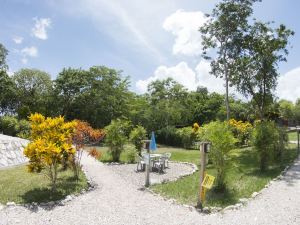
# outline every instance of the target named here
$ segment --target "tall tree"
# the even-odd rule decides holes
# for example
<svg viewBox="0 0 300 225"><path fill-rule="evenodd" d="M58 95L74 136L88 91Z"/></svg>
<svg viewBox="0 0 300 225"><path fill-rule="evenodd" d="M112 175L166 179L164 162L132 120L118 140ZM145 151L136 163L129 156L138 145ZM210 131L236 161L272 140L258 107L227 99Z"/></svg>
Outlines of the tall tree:
<svg viewBox="0 0 300 225"><path fill-rule="evenodd" d="M211 73L217 77L224 78L226 91L225 100L227 121L230 117L229 94L229 85L231 77L231 71L237 55L240 53L243 34L247 29L249 16L253 13L252 4L258 0L223 0L221 3L217 4L210 15L208 15L208 21L199 29L202 35L203 57L211 61Z"/></svg>
<svg viewBox="0 0 300 225"><path fill-rule="evenodd" d="M254 22L254 25L249 26L249 30L243 39L244 40L242 50L240 55L235 62L234 76L231 80L233 85L237 87L238 91L246 97L250 96L252 99L257 109L259 117L262 121L265 118L268 108L273 102L274 91L277 85L277 81L279 74L277 70L280 62L285 61L288 53L287 46L289 37L295 33L282 25L275 29L270 26L270 23Z"/></svg>
<svg viewBox="0 0 300 225"><path fill-rule="evenodd" d="M14 111L16 97L15 92L15 86L13 82L12 81L11 77L8 76L7 71L8 67L6 63L6 59L8 52L4 46L0 43L0 113L13 113Z"/></svg>
<svg viewBox="0 0 300 225"><path fill-rule="evenodd" d="M51 78L49 74L43 71L35 69L22 69L15 73L12 77L17 89L17 95L18 101L17 110L19 118L26 118L32 113L40 113L44 115L49 116L49 111L51 107L48 100L51 95L52 87L52 83Z"/></svg>

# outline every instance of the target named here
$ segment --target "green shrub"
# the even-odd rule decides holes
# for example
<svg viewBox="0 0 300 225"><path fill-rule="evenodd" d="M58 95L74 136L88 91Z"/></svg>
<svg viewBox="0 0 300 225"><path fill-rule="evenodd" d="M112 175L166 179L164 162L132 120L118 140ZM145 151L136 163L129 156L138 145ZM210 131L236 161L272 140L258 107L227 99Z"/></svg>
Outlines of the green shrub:
<svg viewBox="0 0 300 225"><path fill-rule="evenodd" d="M30 138L30 131L31 129L30 122L26 120L22 119L20 120L19 121L17 125L17 129L18 131L17 136L21 138L28 139Z"/></svg>
<svg viewBox="0 0 300 225"><path fill-rule="evenodd" d="M130 134L130 141L135 145L136 151L137 151L140 156L141 154L141 149L142 151L143 144L142 139L143 141L146 137L146 131L144 127L138 125L138 126L133 129Z"/></svg>
<svg viewBox="0 0 300 225"><path fill-rule="evenodd" d="M156 136L157 140L158 143L170 146L180 147L182 146L182 142L180 137L178 133L176 128L172 126L168 126L166 127L161 129L156 132Z"/></svg>
<svg viewBox="0 0 300 225"><path fill-rule="evenodd" d="M130 147L127 148L125 152L126 154L126 162L129 163L135 163L135 160L137 152L135 148L130 146Z"/></svg>
<svg viewBox="0 0 300 225"><path fill-rule="evenodd" d="M185 148L186 149L192 149L194 145L195 142L198 141L199 137L198 133L199 128L196 132L192 127L185 127L183 128L177 129L177 131L176 131L181 142L181 147Z"/></svg>
<svg viewBox="0 0 300 225"><path fill-rule="evenodd" d="M280 137L279 132L274 122L272 121L262 121L256 123L254 129L253 133L252 138L253 145L256 151L259 158L260 165L260 169L261 171L265 171L267 169L269 161L271 160L274 155L274 150L278 149L279 147L282 148L279 145L279 141Z"/></svg>
<svg viewBox="0 0 300 225"><path fill-rule="evenodd" d="M17 127L18 129L18 121L16 117L10 116L3 116L2 118L1 116L0 124L1 130L5 135L16 136L16 135L18 132Z"/></svg>
<svg viewBox="0 0 300 225"><path fill-rule="evenodd" d="M204 126L202 131L204 136L202 136L203 140L211 142L211 149L209 155L209 157L217 171L216 184L216 189L224 191L226 186L225 183L226 167L226 163L228 155L230 150L233 149L235 144L237 140L235 139L233 134L227 122L223 122L215 121L217 122L212 122Z"/></svg>
<svg viewBox="0 0 300 225"><path fill-rule="evenodd" d="M111 155L114 162L118 162L120 159L120 155L121 153L124 149L124 145L127 141L127 137L126 135L131 124L127 121L119 119L117 119L111 121L110 125L106 126L105 129L106 136L105 137L105 142L109 147L109 151Z"/></svg>

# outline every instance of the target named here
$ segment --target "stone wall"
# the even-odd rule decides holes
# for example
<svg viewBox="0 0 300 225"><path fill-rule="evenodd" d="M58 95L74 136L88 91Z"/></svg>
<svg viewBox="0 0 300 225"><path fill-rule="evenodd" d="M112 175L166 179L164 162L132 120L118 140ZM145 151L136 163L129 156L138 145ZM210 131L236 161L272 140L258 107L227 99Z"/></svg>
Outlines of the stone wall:
<svg viewBox="0 0 300 225"><path fill-rule="evenodd" d="M23 139L9 136L0 134L0 169L6 167L22 164L28 162L28 159L24 156L23 151L24 147L30 142L27 140Z"/></svg>

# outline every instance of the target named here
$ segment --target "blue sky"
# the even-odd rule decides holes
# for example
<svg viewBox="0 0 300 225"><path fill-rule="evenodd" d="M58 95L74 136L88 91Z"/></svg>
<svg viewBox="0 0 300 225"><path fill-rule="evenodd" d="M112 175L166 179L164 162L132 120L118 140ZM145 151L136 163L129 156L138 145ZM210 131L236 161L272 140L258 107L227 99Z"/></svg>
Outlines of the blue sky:
<svg viewBox="0 0 300 225"><path fill-rule="evenodd" d="M131 90L141 93L145 92L148 83L157 79L163 79L170 76L192 91L199 85L207 86L210 91L224 92L223 81L209 75L209 64L200 58L200 36L197 30L204 20L203 13L209 13L217 1L211 0L163 0L58 0L1 0L0 28L0 41L9 50L8 63L11 73L23 68L36 68L47 71L54 79L63 67L88 68L94 65L104 65L125 71L122 74L131 76ZM279 69L281 76L279 80L278 91L278 97L294 100L300 96L300 50L300 29L299 16L300 2L296 0L263 0L263 3L256 3L254 9L254 17L264 21L274 21L278 25L282 22L297 33L291 40L291 48L287 63L282 63Z"/></svg>

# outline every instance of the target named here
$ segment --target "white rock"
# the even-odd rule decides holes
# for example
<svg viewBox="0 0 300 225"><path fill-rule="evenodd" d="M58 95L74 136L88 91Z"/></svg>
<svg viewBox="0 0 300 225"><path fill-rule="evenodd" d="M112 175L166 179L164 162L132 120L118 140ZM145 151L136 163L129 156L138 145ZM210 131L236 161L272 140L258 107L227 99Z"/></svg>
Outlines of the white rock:
<svg viewBox="0 0 300 225"><path fill-rule="evenodd" d="M0 212L3 208L4 210L4 205L0 204Z"/></svg>
<svg viewBox="0 0 300 225"><path fill-rule="evenodd" d="M16 206L16 203L14 202L8 202L5 204L9 207L14 206Z"/></svg>
<svg viewBox="0 0 300 225"><path fill-rule="evenodd" d="M248 202L248 199L246 198L241 198L240 197L239 202L243 203L243 204Z"/></svg>
<svg viewBox="0 0 300 225"><path fill-rule="evenodd" d="M225 212L227 210L231 210L235 209L235 205L231 205L224 208Z"/></svg>
<svg viewBox="0 0 300 225"><path fill-rule="evenodd" d="M251 196L253 198L255 198L259 193L258 192L254 192Z"/></svg>

